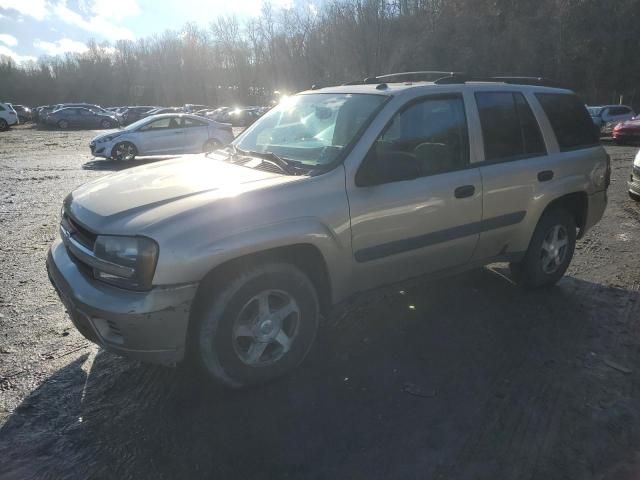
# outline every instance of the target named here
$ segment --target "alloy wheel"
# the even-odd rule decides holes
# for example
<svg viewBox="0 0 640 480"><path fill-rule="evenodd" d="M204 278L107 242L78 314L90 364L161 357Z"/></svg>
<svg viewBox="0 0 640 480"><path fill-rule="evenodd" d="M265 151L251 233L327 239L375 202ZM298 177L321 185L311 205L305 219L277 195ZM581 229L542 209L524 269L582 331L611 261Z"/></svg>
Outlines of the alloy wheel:
<svg viewBox="0 0 640 480"><path fill-rule="evenodd" d="M277 290L266 290L253 297L244 305L234 323L232 331L234 350L238 357L244 364L255 367L272 364L280 360L291 348L299 332L301 311L293 297L286 292Z"/></svg>
<svg viewBox="0 0 640 480"><path fill-rule="evenodd" d="M565 260L568 242L568 234L566 228L562 225L556 225L549 230L542 243L541 258L543 272L547 274L551 274L555 273Z"/></svg>
<svg viewBox="0 0 640 480"><path fill-rule="evenodd" d="M136 153L135 148L132 144L126 143L119 143L115 148L115 154L114 156L116 160L132 160L135 156Z"/></svg>

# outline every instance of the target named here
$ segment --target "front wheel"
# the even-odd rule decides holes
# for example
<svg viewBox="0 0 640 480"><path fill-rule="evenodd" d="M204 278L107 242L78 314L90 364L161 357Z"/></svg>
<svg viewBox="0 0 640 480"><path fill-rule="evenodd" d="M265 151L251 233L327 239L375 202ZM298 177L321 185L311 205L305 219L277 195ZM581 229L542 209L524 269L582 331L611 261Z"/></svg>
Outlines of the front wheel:
<svg viewBox="0 0 640 480"><path fill-rule="evenodd" d="M132 143L128 142L120 142L114 146L111 153L111 157L115 160L122 161L120 160L125 160L129 161L134 159L137 153L137 149Z"/></svg>
<svg viewBox="0 0 640 480"><path fill-rule="evenodd" d="M60 120L57 124L57 126L61 129L67 129L69 126L69 122L66 120Z"/></svg>
<svg viewBox="0 0 640 480"><path fill-rule="evenodd" d="M9 129L9 126L7 121L5 120L0 118L0 131L5 131Z"/></svg>
<svg viewBox="0 0 640 480"><path fill-rule="evenodd" d="M319 306L315 288L307 276L293 265L282 263L265 263L238 274L222 287L214 298L204 305L192 331L191 348L195 348L195 358L208 376L217 383L234 388L240 388L263 383L284 375L303 361L313 344L318 326Z"/></svg>
<svg viewBox="0 0 640 480"><path fill-rule="evenodd" d="M112 128L113 126L112 122L106 119L101 121L101 127L104 129Z"/></svg>
<svg viewBox="0 0 640 480"><path fill-rule="evenodd" d="M575 247L576 237L576 225L574 217L566 209L556 209L543 214L535 230L524 258L521 262L510 264L513 279L520 285L536 288L555 285L565 273L572 259Z"/></svg>
<svg viewBox="0 0 640 480"><path fill-rule="evenodd" d="M629 191L628 194L631 199L637 202L640 202L640 195L635 193L631 191Z"/></svg>

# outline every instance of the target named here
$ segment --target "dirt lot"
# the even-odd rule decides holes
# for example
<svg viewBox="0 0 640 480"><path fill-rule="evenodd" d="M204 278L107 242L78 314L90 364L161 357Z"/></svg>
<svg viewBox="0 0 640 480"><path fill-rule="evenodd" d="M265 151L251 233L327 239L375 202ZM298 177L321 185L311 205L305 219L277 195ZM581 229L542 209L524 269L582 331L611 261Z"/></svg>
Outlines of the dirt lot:
<svg viewBox="0 0 640 480"><path fill-rule="evenodd" d="M640 479L640 253L640 206L628 199L625 186L635 148L611 147L613 174L609 208L603 221L580 243L569 275L550 291L526 292L512 285L502 265L433 284L426 280L383 292L353 307L324 326L310 358L294 374L274 384L246 392L215 391L183 370L140 365L101 351L74 331L46 276L44 265L46 249L56 235L62 198L77 185L123 166L90 158L87 145L94 132L45 132L19 127L0 135L0 466L1 479L53 478L216 478L545 479Z"/></svg>

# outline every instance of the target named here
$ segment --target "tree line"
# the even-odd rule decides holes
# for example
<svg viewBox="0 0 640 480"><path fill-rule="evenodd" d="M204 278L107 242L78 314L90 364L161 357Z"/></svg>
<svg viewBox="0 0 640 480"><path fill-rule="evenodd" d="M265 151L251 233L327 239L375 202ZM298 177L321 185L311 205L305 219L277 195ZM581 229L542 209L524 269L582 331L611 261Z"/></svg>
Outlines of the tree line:
<svg viewBox="0 0 640 480"><path fill-rule="evenodd" d="M93 102L103 105L181 105L189 102L209 105L264 104L272 100L276 92L294 92L315 86L334 85L384 73L421 70L461 71L480 76L507 75L541 76L553 79L578 91L588 103L617 103L621 96L624 103L640 106L638 87L640 80L640 0L533 0L332 0L317 6L300 4L287 10L264 5L259 16L245 19L224 15L205 27L194 24L135 41L119 41L113 44L90 41L86 53L41 58L36 62L17 65L8 57L0 57L0 99L22 104L35 105L75 101Z"/></svg>

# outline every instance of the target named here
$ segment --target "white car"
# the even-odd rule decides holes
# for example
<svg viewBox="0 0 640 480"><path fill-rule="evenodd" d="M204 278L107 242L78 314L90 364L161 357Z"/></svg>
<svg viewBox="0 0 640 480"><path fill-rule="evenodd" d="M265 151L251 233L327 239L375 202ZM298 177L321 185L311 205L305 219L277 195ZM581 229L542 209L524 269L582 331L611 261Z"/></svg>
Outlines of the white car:
<svg viewBox="0 0 640 480"><path fill-rule="evenodd" d="M4 103L0 103L0 131L5 131L11 126L19 123L18 116L11 104Z"/></svg>
<svg viewBox="0 0 640 480"><path fill-rule="evenodd" d="M138 156L195 153L201 153L215 150L229 143L234 139L231 124L225 124L194 115L186 114L162 114L145 118L133 123L122 129L108 132L95 137L90 143L91 154L97 157L111 158L115 160L131 160Z"/></svg>

